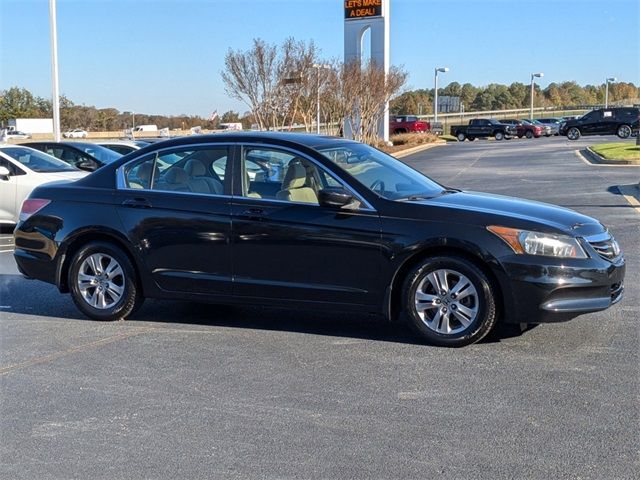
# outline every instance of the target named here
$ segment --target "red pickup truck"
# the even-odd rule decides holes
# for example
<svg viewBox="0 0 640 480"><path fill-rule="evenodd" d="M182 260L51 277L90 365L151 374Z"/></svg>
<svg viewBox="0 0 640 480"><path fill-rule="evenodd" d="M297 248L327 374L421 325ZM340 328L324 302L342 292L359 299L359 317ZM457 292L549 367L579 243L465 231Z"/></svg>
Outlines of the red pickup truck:
<svg viewBox="0 0 640 480"><path fill-rule="evenodd" d="M423 133L431 130L431 126L429 122L419 120L416 116L390 116L389 130L391 134L414 133Z"/></svg>

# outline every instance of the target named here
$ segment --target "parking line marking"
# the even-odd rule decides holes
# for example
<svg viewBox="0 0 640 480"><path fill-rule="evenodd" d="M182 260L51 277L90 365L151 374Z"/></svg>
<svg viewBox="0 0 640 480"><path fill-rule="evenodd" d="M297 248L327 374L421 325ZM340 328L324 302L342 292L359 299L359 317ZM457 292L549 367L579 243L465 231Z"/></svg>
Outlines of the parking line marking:
<svg viewBox="0 0 640 480"><path fill-rule="evenodd" d="M100 347L108 344L154 330L156 328L150 327L140 327L128 332L116 335L91 342L47 355L35 358L19 363L0 368L0 376L4 375L15 370L52 361L62 357L81 352L94 348Z"/></svg>
<svg viewBox="0 0 640 480"><path fill-rule="evenodd" d="M640 214L640 202L636 198L629 190L629 189L634 187L628 186L618 186L618 190L619 190L621 194L634 209Z"/></svg>

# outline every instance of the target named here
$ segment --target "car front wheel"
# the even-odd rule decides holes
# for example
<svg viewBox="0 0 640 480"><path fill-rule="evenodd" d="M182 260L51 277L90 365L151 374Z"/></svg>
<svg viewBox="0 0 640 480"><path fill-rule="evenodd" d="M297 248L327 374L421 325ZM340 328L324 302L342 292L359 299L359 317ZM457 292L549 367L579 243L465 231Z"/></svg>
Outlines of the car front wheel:
<svg viewBox="0 0 640 480"><path fill-rule="evenodd" d="M575 127L573 127L568 130L567 134L567 138L570 140L577 140L580 138L581 134L580 130Z"/></svg>
<svg viewBox="0 0 640 480"><path fill-rule="evenodd" d="M464 133L461 132L457 134L457 140L461 142L463 142L465 140L466 136Z"/></svg>
<svg viewBox="0 0 640 480"><path fill-rule="evenodd" d="M502 141L504 138L504 134L501 132L496 132L495 135L495 140L498 141Z"/></svg>
<svg viewBox="0 0 640 480"><path fill-rule="evenodd" d="M134 267L125 253L119 248L109 243L101 242L92 242L81 248L72 258L69 273L68 283L73 301L80 311L92 319L104 321L110 321L124 319L130 315L142 305L143 299L136 277Z"/></svg>
<svg viewBox="0 0 640 480"><path fill-rule="evenodd" d="M443 257L431 257L413 269L407 277L403 286L403 311L410 325L424 340L435 345L451 347L461 347L477 342L486 336L493 328L497 321L496 293L489 279L476 265L461 257Z"/></svg>
<svg viewBox="0 0 640 480"><path fill-rule="evenodd" d="M529 131L526 131L525 135L527 139L529 139L533 138L534 135L532 131L528 130Z"/></svg>
<svg viewBox="0 0 640 480"><path fill-rule="evenodd" d="M622 139L625 139L630 137L632 133L630 126L626 125L622 125L618 128L617 132L617 136Z"/></svg>

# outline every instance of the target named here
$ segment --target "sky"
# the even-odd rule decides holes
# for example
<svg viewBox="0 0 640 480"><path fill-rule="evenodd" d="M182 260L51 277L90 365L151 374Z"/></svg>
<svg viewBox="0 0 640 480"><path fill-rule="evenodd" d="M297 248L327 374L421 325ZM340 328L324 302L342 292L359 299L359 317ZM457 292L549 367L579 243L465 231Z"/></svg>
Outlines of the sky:
<svg viewBox="0 0 640 480"><path fill-rule="evenodd" d="M249 50L254 37L279 45L286 37L315 42L325 59L343 58L343 0L57 0L58 50L60 91L75 103L152 114L208 116L213 110L221 113L231 109L244 113L248 108L227 95L220 75L228 49ZM403 67L409 74L406 89L433 88L435 67L447 66L451 70L438 78L441 87L453 81L481 86L491 83L509 84L516 81L528 84L532 72L545 72L540 86L572 79L580 84L602 84L607 76L640 85L640 0L390 0L390 64ZM0 0L0 91L13 86L26 88L37 96L51 97L51 56L48 0Z"/></svg>

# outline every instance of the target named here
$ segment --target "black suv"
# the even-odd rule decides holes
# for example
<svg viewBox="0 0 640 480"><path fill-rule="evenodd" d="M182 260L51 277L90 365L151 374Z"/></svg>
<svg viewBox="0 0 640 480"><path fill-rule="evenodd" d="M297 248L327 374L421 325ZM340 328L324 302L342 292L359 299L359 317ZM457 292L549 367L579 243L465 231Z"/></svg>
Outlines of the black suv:
<svg viewBox="0 0 640 480"><path fill-rule="evenodd" d="M583 135L610 135L615 134L624 139L630 137L634 131L637 131L640 117L640 109L635 107L618 107L616 108L610 108L594 110L577 119L567 121L561 124L559 131L560 135L565 135L570 140L577 140Z"/></svg>

